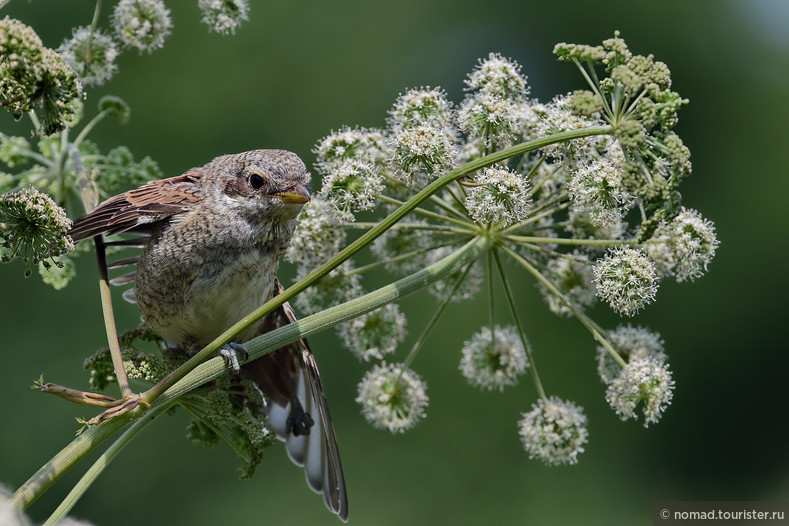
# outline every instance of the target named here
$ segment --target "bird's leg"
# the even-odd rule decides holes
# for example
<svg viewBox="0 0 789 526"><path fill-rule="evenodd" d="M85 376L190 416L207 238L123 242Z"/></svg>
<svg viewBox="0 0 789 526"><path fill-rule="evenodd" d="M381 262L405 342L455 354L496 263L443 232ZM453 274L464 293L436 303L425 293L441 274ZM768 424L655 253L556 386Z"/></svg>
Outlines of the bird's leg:
<svg viewBox="0 0 789 526"><path fill-rule="evenodd" d="M234 375L240 375L240 365L238 357L240 355L242 356L242 360L246 360L249 356L249 352L244 345L234 342L230 342L223 347L218 351L218 355L222 357L226 365L230 365Z"/></svg>
<svg viewBox="0 0 789 526"><path fill-rule="evenodd" d="M314 425L314 421L309 413L305 411L298 397L297 389L293 381L293 377L288 372L288 365L285 360L285 354L275 351L274 355L279 367L286 385L289 395L291 407L289 416L287 417L286 424L294 436L310 435L310 428Z"/></svg>

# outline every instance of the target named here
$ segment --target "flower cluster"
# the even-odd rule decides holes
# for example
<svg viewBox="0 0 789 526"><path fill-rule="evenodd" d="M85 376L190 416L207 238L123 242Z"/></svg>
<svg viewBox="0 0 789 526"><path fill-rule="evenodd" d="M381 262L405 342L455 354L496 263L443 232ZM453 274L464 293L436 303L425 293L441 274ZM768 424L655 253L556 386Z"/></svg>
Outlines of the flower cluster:
<svg viewBox="0 0 789 526"><path fill-rule="evenodd" d="M464 345L461 351L462 356L459 368L463 375L474 386L490 390L496 389L502 391L507 386L514 385L519 377L525 370L528 365L523 342L514 327L504 328L497 326L492 330L488 327L484 327L469 340Z"/></svg>
<svg viewBox="0 0 789 526"><path fill-rule="evenodd" d="M0 23L0 105L9 111L17 121L26 113L35 110L41 110L41 121L37 131L48 135L62 130L77 112L76 100L82 98L82 88L78 80L77 75L60 54L44 46L33 29L16 20L6 17Z"/></svg>
<svg viewBox="0 0 789 526"><path fill-rule="evenodd" d="M406 319L400 312L397 304L387 304L382 308L355 318L346 324L338 326L338 331L343 344L362 360L367 361L374 359L380 360L386 355L393 353L397 347L404 339L406 335L405 323Z"/></svg>
<svg viewBox="0 0 789 526"><path fill-rule="evenodd" d="M679 184L690 172L689 152L672 129L684 100L672 90L668 68L651 56L633 55L618 34L597 46L558 44L555 55L581 69L590 87L542 103L530 97L527 79L515 61L492 52L467 75L465 98L454 106L442 88L423 87L406 90L393 103L384 128L341 128L317 142L315 167L322 181L318 199L305 207L287 256L302 276L332 258L352 235L377 226L372 219L378 212L401 214L406 201L411 212L371 243L373 261L360 265L346 260L295 301L310 312L363 295L363 276L378 268L402 276L427 275L425 286L440 300L437 308L401 365L375 364L360 383L358 399L365 417L375 426L401 432L425 415L424 383L410 369L450 302L470 298L487 284L490 317L460 350L460 371L474 387L500 391L528 370L540 397L520 423L520 436L529 455L551 465L575 463L587 439L586 419L580 406L545 394L506 273L509 264L532 276L552 313L578 318L599 343L598 369L607 389L606 400L622 419L634 418L640 406L647 424L657 421L671 399L673 386L662 341L656 333L627 325L608 332L587 314L599 298L622 316L633 316L655 300L661 279L694 280L705 272L718 247L714 226L697 212L680 206ZM362 360L380 360L393 352L404 335L402 314L391 306L340 326L340 339ZM494 274L500 275L514 326L497 326ZM444 273L444 263L481 239L487 247Z"/></svg>
<svg viewBox="0 0 789 526"><path fill-rule="evenodd" d="M361 404L363 414L368 421L376 427L387 429L393 433L402 432L412 427L425 416L424 410L429 400L426 394L426 385L417 374L410 370L405 368L403 364L387 364L383 362L366 373L359 385L358 390L357 402Z"/></svg>
<svg viewBox="0 0 789 526"><path fill-rule="evenodd" d="M112 18L112 24L115 33L124 46L138 49L140 53L145 52L151 52L162 47L165 39L171 31L172 25L170 17L170 12L162 0L122 0L115 6Z"/></svg>
<svg viewBox="0 0 789 526"><path fill-rule="evenodd" d="M531 458L536 458L548 465L573 464L578 462L577 456L584 451L583 445L587 442L588 432L586 428L586 419L582 409L571 402L562 400L556 397L552 397L547 400L541 399L533 405L531 411L523 414L519 426L519 432L524 448Z"/></svg>
<svg viewBox="0 0 789 526"><path fill-rule="evenodd" d="M0 197L0 261L7 262L13 257L20 257L26 263L41 263L48 269L51 261L58 265L57 258L74 250L74 243L67 234L71 224L64 210L57 205L49 195L39 192L32 187L18 192L8 193ZM29 267L26 275L30 274Z"/></svg>
<svg viewBox="0 0 789 526"><path fill-rule="evenodd" d="M618 247L610 250L608 254L599 260L594 270L597 289L599 297L608 302L612 309L621 314L632 316L647 304L653 301L658 287L658 277L654 262L642 251L629 248Z"/></svg>
<svg viewBox="0 0 789 526"><path fill-rule="evenodd" d="M392 149L390 166L398 179L408 184L423 186L439 173L449 170L454 166L457 153L456 142L457 132L453 126L452 104L447 100L443 90L425 87L417 89L412 89L399 96L390 111L388 136L390 137L388 146Z"/></svg>
<svg viewBox="0 0 789 526"><path fill-rule="evenodd" d="M61 206L70 201L70 196L82 195L81 190L87 186L97 189L96 200L162 176L157 164L149 156L137 161L127 147L120 146L102 154L94 143L85 138L85 133L107 116L123 122L129 118L129 108L120 98L106 95L99 100L98 115L88 122L73 141L69 141L69 129L63 130L59 136L38 136L35 147L28 139L0 134L0 161L17 173L0 175L0 199L0 236L4 249L0 261L6 262L15 257L21 257L25 263L37 263L43 280L57 289L64 287L75 274L73 262L64 255L74 249L72 241L67 235L71 223ZM69 128L76 128L80 123L80 115L75 115L69 123Z"/></svg>
<svg viewBox="0 0 789 526"><path fill-rule="evenodd" d="M112 37L99 29L93 30L87 27L79 27L74 29L72 38L64 41L58 49L66 62L75 70L83 84L87 86L100 85L109 80L117 70L115 60L119 53L118 47Z"/></svg>
<svg viewBox="0 0 789 526"><path fill-rule="evenodd" d="M652 238L657 243L646 245L645 250L655 262L662 276L674 276L678 282L695 279L703 275L708 265L714 256L719 243L716 237L713 224L704 218L695 210L683 208L670 222L664 220L660 222Z"/></svg>
<svg viewBox="0 0 789 526"><path fill-rule="evenodd" d="M664 352L664 344L659 335L642 327L635 327L628 325L619 327L613 331L609 332L609 340L620 357L626 362L636 358L654 358L662 362L667 362L667 357ZM601 379L605 384L610 385L623 369L616 361L608 350L602 346L598 346L598 373Z"/></svg>
<svg viewBox="0 0 789 526"><path fill-rule="evenodd" d="M248 20L249 16L249 3L245 0L198 0L198 5L203 15L202 22L208 25L210 30L224 35L229 34L234 34L236 30L243 22Z"/></svg>
<svg viewBox="0 0 789 526"><path fill-rule="evenodd" d="M633 358L610 384L606 392L606 399L622 420L638 417L635 413L639 403L642 407L645 427L658 421L673 398L674 381L666 363L655 357L644 356Z"/></svg>
<svg viewBox="0 0 789 526"><path fill-rule="evenodd" d="M162 379L169 371L163 360L151 354L145 353L133 348L122 349L122 356L125 369L130 379L141 380L152 384ZM83 367L90 375L90 383L93 389L101 391L106 390L110 383L117 382L109 348L103 348L84 360Z"/></svg>
<svg viewBox="0 0 789 526"><path fill-rule="evenodd" d="M551 311L559 315L568 316L572 314L571 305L581 308L594 304L597 297L594 285L594 269L590 264L588 255L581 253L573 253L549 259L546 266L546 277L560 294L556 294L542 283L537 284Z"/></svg>
<svg viewBox="0 0 789 526"><path fill-rule="evenodd" d="M479 223L493 223L507 226L524 221L528 217L527 213L531 203L530 198L530 186L525 177L506 168L488 167L476 176L475 181L476 185L468 189L465 201L465 206L472 218Z"/></svg>

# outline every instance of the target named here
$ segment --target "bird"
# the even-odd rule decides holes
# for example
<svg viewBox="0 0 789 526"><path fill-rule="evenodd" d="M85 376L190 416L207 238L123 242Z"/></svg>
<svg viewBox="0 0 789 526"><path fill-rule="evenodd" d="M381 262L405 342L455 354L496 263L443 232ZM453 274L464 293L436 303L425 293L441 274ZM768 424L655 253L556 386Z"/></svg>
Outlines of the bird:
<svg viewBox="0 0 789 526"><path fill-rule="evenodd" d="M111 281L115 284L134 283L122 296L137 305L145 324L170 347L181 349L199 349L216 338L245 315L283 290L276 277L280 258L290 242L301 207L310 200L309 188L310 176L302 160L292 152L276 149L261 149L217 157L201 167L190 169L181 175L153 181L110 198L85 215L74 220L69 233L75 242L103 234L135 233L143 236L124 243L143 247L140 256L120 261L116 266L135 264L137 270ZM309 487L322 494L328 509L347 522L348 500L336 436L315 359L305 338L242 365L242 373L253 379L268 400L262 410L295 464L303 466ZM236 337L240 343L298 319L288 302Z"/></svg>

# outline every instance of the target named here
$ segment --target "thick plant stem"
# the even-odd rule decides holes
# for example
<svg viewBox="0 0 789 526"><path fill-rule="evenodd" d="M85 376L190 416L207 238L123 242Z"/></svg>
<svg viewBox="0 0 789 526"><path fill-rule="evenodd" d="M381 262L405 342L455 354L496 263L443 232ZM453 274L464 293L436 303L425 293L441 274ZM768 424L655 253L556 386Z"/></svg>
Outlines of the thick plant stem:
<svg viewBox="0 0 789 526"><path fill-rule="evenodd" d="M245 343L249 355L248 360L252 360L299 339L307 337L333 326L401 299L433 282L437 281L462 269L478 258L491 247L492 241L487 237L479 236L441 260L422 270L362 296L304 318L270 332L261 335ZM222 358L217 357L202 364L177 383L157 400L156 406L195 388L226 373L227 367Z"/></svg>
<svg viewBox="0 0 789 526"><path fill-rule="evenodd" d="M124 432L93 464L42 526L49 526L53 525L65 517L85 492L109 464L124 448L134 438L155 418L168 409L175 401L169 404L160 404L154 409L145 413L142 417L138 419L131 425Z"/></svg>
<svg viewBox="0 0 789 526"><path fill-rule="evenodd" d="M11 505L15 508L22 510L27 508L57 480L87 454L109 437L142 413L142 409L138 409L94 427L88 429L78 436L44 465L24 484L15 492L11 499Z"/></svg>
<svg viewBox="0 0 789 526"><path fill-rule="evenodd" d="M245 344L250 360L254 359L297 340L306 337L402 298L461 269L480 257L492 245L488 237L477 237L445 258L418 272L363 296L312 315L253 339ZM144 413L143 407L137 407L132 410L89 429L75 439L29 479L13 496L12 505L24 510L69 469L104 440ZM226 373L228 367L219 356L200 365L160 396L152 406L150 412L169 405L181 395Z"/></svg>
<svg viewBox="0 0 789 526"><path fill-rule="evenodd" d="M320 279L347 259L373 241L436 192L458 178L471 174L483 167L553 144L589 136L612 134L615 128L609 126L600 126L558 133L503 149L470 162L451 171L435 180L384 219L376 226L353 242L334 257L314 270L304 278L253 311L218 337L185 363L152 388L142 395L143 402L152 402L197 366L210 358L234 337L242 332Z"/></svg>

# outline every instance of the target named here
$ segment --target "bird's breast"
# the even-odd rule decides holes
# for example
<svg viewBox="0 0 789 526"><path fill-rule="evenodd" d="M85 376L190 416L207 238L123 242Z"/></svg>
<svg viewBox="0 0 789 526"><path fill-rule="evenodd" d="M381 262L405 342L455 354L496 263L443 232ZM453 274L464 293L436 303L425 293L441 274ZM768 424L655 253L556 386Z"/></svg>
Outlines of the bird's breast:
<svg viewBox="0 0 789 526"><path fill-rule="evenodd" d="M178 240L172 233L151 240L138 265L135 292L141 315L154 332L173 346L205 345L270 298L282 250L267 243L206 243L204 238L186 243ZM243 342L256 334L257 326L236 337L237 342Z"/></svg>

